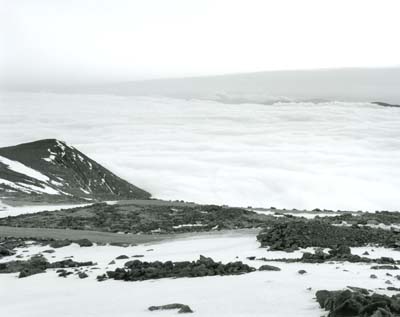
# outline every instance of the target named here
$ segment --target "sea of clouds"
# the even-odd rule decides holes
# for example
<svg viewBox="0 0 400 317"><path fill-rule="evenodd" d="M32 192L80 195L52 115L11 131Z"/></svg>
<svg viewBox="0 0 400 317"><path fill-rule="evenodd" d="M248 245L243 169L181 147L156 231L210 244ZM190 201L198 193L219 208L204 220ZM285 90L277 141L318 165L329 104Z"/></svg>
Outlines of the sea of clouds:
<svg viewBox="0 0 400 317"><path fill-rule="evenodd" d="M324 103L277 103L273 105L249 104L230 104L208 101L126 96L34 93L2 93L0 97L0 147L46 138L56 138L66 141L128 181L151 192L157 198L246 206L255 206L306 209L318 208L360 210L400 210L400 108L386 108L367 103L328 102Z"/></svg>

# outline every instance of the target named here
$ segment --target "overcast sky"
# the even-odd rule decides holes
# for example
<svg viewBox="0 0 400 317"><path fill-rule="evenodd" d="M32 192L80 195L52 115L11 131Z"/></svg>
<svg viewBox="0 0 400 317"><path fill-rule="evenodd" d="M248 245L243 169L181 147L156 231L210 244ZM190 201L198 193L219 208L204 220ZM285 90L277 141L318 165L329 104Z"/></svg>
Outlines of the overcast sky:
<svg viewBox="0 0 400 317"><path fill-rule="evenodd" d="M176 77L286 69L325 68L364 66L371 67L400 65L399 17L400 0L336 0L332 1L310 0L237 0L98 0L94 1L84 0L0 0L0 79L3 84L16 84L101 81L119 81L168 77Z"/></svg>

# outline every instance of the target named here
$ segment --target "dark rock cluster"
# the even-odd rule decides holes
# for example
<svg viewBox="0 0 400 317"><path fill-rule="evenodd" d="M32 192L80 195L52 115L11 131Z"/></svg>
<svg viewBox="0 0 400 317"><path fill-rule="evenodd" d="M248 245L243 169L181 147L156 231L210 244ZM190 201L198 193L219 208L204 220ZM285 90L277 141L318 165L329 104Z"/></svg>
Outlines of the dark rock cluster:
<svg viewBox="0 0 400 317"><path fill-rule="evenodd" d="M342 245L328 251L328 253L323 252L321 249L316 249L315 253L311 253L305 252L299 262L310 263L322 263L328 261L341 261L341 262L345 261L353 263L360 263L358 262L367 263L390 264L394 264L397 262L393 258L387 257L382 257L377 259L373 259L352 254L350 247Z"/></svg>
<svg viewBox="0 0 400 317"><path fill-rule="evenodd" d="M258 270L261 271L280 271L282 270L278 267L270 265L264 265L260 266Z"/></svg>
<svg viewBox="0 0 400 317"><path fill-rule="evenodd" d="M300 248L313 247L331 248L341 245L356 247L371 244L379 245L389 247L395 247L400 239L400 234L387 230L354 226L350 227L340 226L335 226L320 220L295 220L288 222L278 222L261 231L257 237L262 247L269 247L270 250L277 250L292 251Z"/></svg>
<svg viewBox="0 0 400 317"><path fill-rule="evenodd" d="M0 245L0 260L3 257L10 256L15 254L15 252L5 247Z"/></svg>
<svg viewBox="0 0 400 317"><path fill-rule="evenodd" d="M112 279L130 281L136 281L174 277L197 277L221 275L237 275L255 271L256 269L240 262L241 261L224 264L220 262L215 262L212 258L202 256L196 261L190 261L174 262L170 261L164 262L157 261L153 262L143 262L139 260L128 261L123 268L118 268L113 271L108 271L106 276L98 276L99 281L103 280L107 277Z"/></svg>
<svg viewBox="0 0 400 317"><path fill-rule="evenodd" d="M371 296L368 290L358 288L354 288L351 290L342 290L336 291L320 290L316 292L316 299L321 307L330 312L329 313L328 317L341 317L345 316L354 317L372 317L398 316L400 313L400 294L394 295L391 297L374 293Z"/></svg>
<svg viewBox="0 0 400 317"><path fill-rule="evenodd" d="M374 213L364 212L355 214L349 213L342 214L331 217L328 219L332 223L338 224L344 222L345 222L351 225L376 225L381 223L387 225L400 224L400 213L398 212L378 211Z"/></svg>
<svg viewBox="0 0 400 317"><path fill-rule="evenodd" d="M380 265L371 266L371 269L398 269L396 265L393 265L400 263L400 261L397 261L390 257L370 258L364 257L357 255L351 254L351 249L347 246L342 245L333 248L326 253L321 248L317 248L314 253L304 252L301 258L292 258L268 259L264 257L260 258L257 258L257 260L268 261L291 263L299 262L304 263L314 263L337 262L365 263L382 264Z"/></svg>
<svg viewBox="0 0 400 317"><path fill-rule="evenodd" d="M170 304L158 306L151 306L147 309L151 311L162 310L171 310L178 309L178 313L193 313L192 309L187 305L178 303L172 303L174 304Z"/></svg>
<svg viewBox="0 0 400 317"><path fill-rule="evenodd" d="M41 255L33 255L30 259L25 261L19 260L12 261L0 263L0 273L15 273L19 272L19 278L27 277L36 274L45 272L48 268L73 268L85 266L92 266L95 264L91 261L85 262L76 262L70 259L49 263L46 258Z"/></svg>

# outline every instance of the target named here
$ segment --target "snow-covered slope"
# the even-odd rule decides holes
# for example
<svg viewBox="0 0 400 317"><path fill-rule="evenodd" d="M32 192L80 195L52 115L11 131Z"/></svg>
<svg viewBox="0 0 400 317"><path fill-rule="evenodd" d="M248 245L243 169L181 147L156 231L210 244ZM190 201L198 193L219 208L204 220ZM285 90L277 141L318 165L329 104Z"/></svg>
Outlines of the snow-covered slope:
<svg viewBox="0 0 400 317"><path fill-rule="evenodd" d="M53 139L47 139L10 147L0 148L0 199L7 199L35 201L66 201L89 200L150 198L150 194L123 180L94 161L73 147L61 141Z"/></svg>

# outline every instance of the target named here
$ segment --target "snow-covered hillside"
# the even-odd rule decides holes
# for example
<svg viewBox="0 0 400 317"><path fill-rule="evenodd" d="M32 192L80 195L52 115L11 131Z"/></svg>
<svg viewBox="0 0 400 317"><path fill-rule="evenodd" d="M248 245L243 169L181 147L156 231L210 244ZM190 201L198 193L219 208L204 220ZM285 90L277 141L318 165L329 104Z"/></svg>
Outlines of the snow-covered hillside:
<svg viewBox="0 0 400 317"><path fill-rule="evenodd" d="M85 200L90 201L98 199L148 198L149 194L121 179L73 147L61 141L52 139L38 141L0 149L0 198L6 199L41 201L48 202Z"/></svg>

